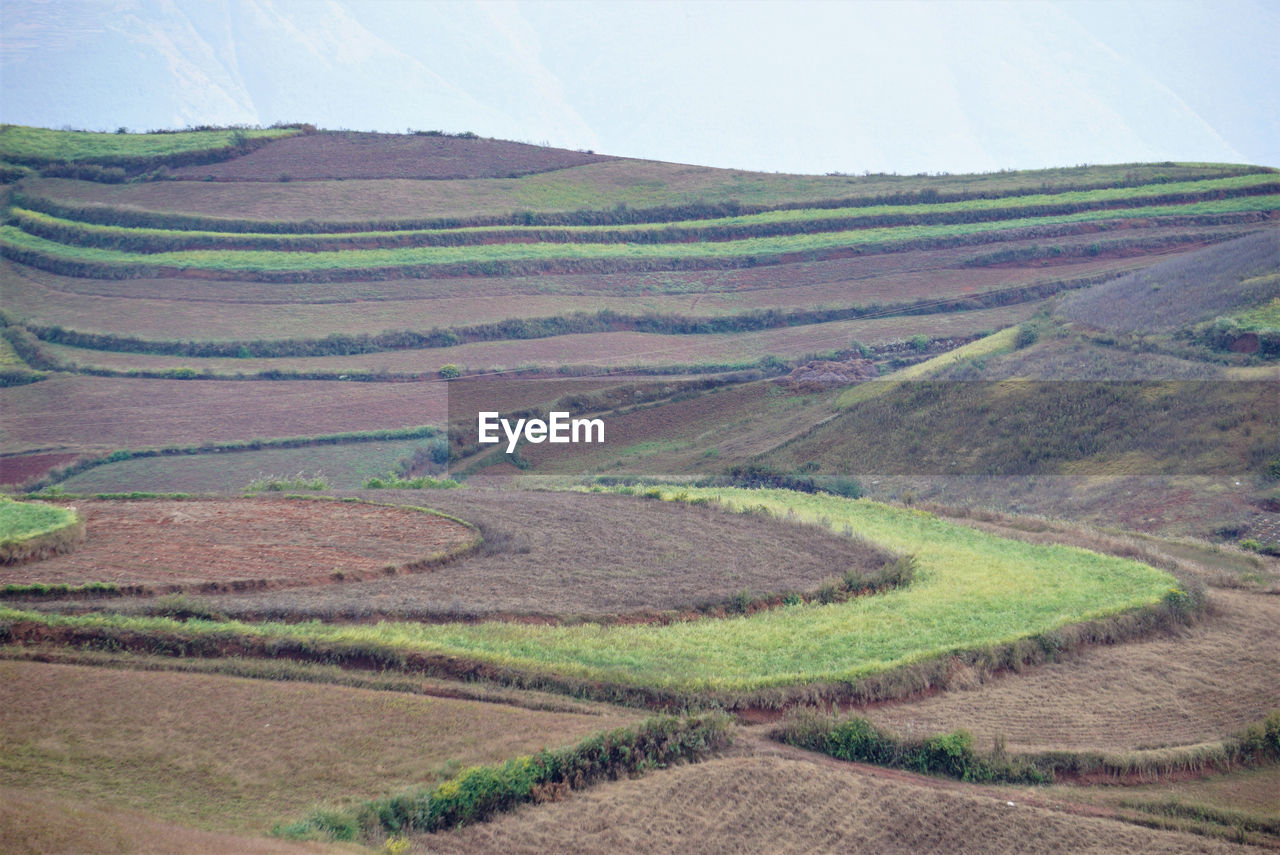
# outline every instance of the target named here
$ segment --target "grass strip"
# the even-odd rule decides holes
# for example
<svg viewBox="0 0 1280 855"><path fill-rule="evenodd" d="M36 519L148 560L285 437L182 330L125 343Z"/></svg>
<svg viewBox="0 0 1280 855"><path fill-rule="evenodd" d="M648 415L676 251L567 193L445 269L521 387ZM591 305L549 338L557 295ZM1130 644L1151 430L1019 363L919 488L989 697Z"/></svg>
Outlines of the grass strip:
<svg viewBox="0 0 1280 855"><path fill-rule="evenodd" d="M783 491L727 489L680 490L690 500L715 499L731 508L826 524L892 551L916 556L916 580L907 587L839 603L795 605L723 620L636 626L547 626L499 623L432 625L387 621L374 625L178 620L99 614L74 616L38 614L0 607L0 616L17 636L112 644L126 641L151 652L221 655L228 649L276 650L282 655L416 668L451 676L464 675L639 704L664 705L715 702L730 706L783 706L801 699L891 697L913 693L941 678L940 664L952 657L994 668L1050 658L1081 643L1127 637L1176 621L1196 606L1195 596L1180 590L1173 576L1149 566L1072 547L1018 543L945 521L931 514L864 501Z"/></svg>
<svg viewBox="0 0 1280 855"><path fill-rule="evenodd" d="M1268 213L1280 210L1280 195L1275 194L1150 208L1109 210L1056 216L1006 219L995 222L893 227L712 242L662 244L539 244L513 243L455 247L426 247L308 252L267 251L196 250L147 254L89 247L75 247L36 237L14 226L0 226L0 255L53 272L123 278L190 271L231 273L241 275L362 273L399 271L425 276L463 271L499 275L531 266L634 263L660 267L685 263L762 263L836 249L880 251L960 238L969 239L1020 229L1145 218L1193 218L1231 214Z"/></svg>
<svg viewBox="0 0 1280 855"><path fill-rule="evenodd" d="M639 775L680 762L696 762L726 747L731 740L730 719L721 713L689 718L659 717L648 719L635 726L598 734L568 748L518 757L501 764L471 767L433 788L365 802L353 810L319 810L295 824L275 827L274 834L295 839L380 840L387 834L398 835L436 831L481 821L524 803L557 799L570 790L579 790L599 781Z"/></svg>

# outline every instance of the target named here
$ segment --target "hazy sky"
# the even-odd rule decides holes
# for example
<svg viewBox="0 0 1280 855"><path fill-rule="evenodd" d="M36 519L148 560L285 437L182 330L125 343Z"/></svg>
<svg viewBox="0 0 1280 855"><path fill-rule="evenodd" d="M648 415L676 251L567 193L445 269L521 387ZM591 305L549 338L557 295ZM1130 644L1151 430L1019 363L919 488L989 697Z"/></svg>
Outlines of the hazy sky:
<svg viewBox="0 0 1280 855"><path fill-rule="evenodd" d="M789 172L949 172L1149 160L1243 161L1280 167L1280 3L1275 0L992 2L597 2L419 2L411 0L1 0L0 5L0 121L98 130L306 120L322 127L387 130L443 129L679 162Z"/></svg>

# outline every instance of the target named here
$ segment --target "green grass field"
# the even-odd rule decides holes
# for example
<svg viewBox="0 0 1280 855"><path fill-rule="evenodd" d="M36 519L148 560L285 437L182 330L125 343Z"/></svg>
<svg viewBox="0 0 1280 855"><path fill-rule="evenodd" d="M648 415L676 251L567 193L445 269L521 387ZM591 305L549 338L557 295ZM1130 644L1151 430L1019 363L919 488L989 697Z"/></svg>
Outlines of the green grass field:
<svg viewBox="0 0 1280 855"><path fill-rule="evenodd" d="M2 125L0 129L0 159L10 158L76 161L103 158L143 158L179 153L223 148L233 145L239 134L250 139L288 137L299 132L290 128L195 131L158 134L125 134L79 131L64 131L16 125Z"/></svg>
<svg viewBox="0 0 1280 855"><path fill-rule="evenodd" d="M76 517L75 511L66 508L50 505L14 501L5 497L0 497L0 542L10 542L24 540L50 533L74 524Z"/></svg>
<svg viewBox="0 0 1280 855"><path fill-rule="evenodd" d="M187 621L102 615L48 616L0 608L0 620L39 620L55 625L120 628L185 635L239 634L320 644L352 644L405 652L437 653L544 677L686 692L744 692L820 682L848 681L954 653L1007 643L1076 623L1157 604L1178 587L1172 576L1144 564L1067 547L1034 545L997 538L920 512L860 501L779 491L724 490L688 490L689 496L716 499L735 509L759 508L807 522L827 521L838 531L847 530L891 550L917 556L917 579L907 588L837 604L791 606L738 618L694 621L663 626L542 626L501 623L435 625L387 622L371 626Z"/></svg>

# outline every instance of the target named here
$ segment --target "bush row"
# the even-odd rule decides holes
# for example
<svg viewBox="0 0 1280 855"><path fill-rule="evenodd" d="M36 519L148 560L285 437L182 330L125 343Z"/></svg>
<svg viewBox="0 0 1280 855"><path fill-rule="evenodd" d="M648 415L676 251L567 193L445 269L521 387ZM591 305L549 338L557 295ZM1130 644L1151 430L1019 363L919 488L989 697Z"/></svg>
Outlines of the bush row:
<svg viewBox="0 0 1280 855"><path fill-rule="evenodd" d="M996 747L989 753L980 753L974 748L972 734L962 730L916 739L908 739L881 729L868 720L857 716L842 719L805 710L793 713L771 736L780 741L847 761L868 763L922 773L947 776L970 782L1047 783L1053 779L1027 761L1011 759Z"/></svg>
<svg viewBox="0 0 1280 855"><path fill-rule="evenodd" d="M998 738L990 752L978 752L971 734L962 730L912 740L886 731L858 716L843 718L806 710L793 713L771 735L777 740L842 759L956 778L964 781L1011 783L1051 783L1060 777L1089 774L1162 776L1190 772L1226 771L1234 767L1258 765L1280 761L1280 710L1219 745L1193 748L1182 751L1155 751L1113 756L1089 752L1048 752L1026 755L1009 755Z"/></svg>
<svg viewBox="0 0 1280 855"><path fill-rule="evenodd" d="M320 837L336 840L377 840L386 835L430 832L482 821L497 813L510 810L521 803L557 799L570 790L582 789L601 780L616 779L683 762L696 762L722 749L731 742L730 721L723 713L685 718L661 717L648 719L635 726L599 734L568 748L544 751L498 764L470 768L436 787L366 802L350 811L317 811L298 823L273 829L277 835L304 839Z"/></svg>

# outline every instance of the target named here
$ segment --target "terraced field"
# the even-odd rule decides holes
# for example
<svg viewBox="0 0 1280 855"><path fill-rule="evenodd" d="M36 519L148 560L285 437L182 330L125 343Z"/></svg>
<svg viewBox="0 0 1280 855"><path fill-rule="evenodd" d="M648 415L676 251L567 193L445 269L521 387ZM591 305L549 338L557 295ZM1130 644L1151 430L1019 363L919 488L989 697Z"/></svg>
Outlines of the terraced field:
<svg viewBox="0 0 1280 855"><path fill-rule="evenodd" d="M1274 844L1277 812L1231 795L1274 778L1277 697L1275 563L1253 537L1277 517L1273 331L1280 171L1225 164L1133 164L957 176L786 176L640 161L458 135L329 133L302 126L164 134L77 134L0 126L5 218L0 230L0 479L79 510L87 535L62 554L31 554L0 572L0 681L15 698L0 711L0 839L21 851L656 851L957 851L1243 851L1227 840ZM835 705L954 758L1054 755L1043 780L1232 773L1156 806L1096 792L961 783L854 765L765 738L764 728L797 707ZM606 418L609 444L583 451L526 443L509 459L467 441L475 410L499 392L504 411L543 412L553 403ZM1147 539L974 510L989 501L1155 530L1173 527L1241 546ZM412 489L388 475L440 474L445 458L461 489ZM638 724L639 714L608 702L683 713ZM912 507L922 497L961 507L934 515ZM360 489L375 474L399 489Z"/></svg>

